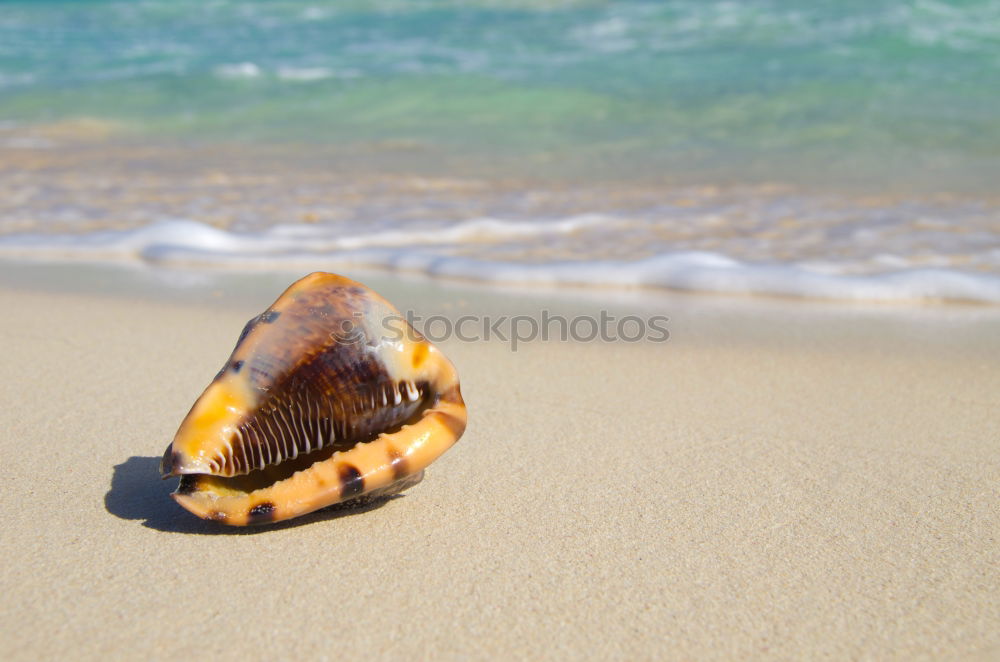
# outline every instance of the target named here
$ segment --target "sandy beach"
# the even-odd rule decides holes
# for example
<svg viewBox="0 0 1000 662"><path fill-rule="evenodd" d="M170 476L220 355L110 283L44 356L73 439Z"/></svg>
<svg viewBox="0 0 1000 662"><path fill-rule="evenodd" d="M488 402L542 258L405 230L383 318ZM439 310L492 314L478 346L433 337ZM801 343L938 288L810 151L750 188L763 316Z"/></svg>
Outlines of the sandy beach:
<svg viewBox="0 0 1000 662"><path fill-rule="evenodd" d="M117 296L4 288L0 296L5 311L0 474L8 507L1 525L0 658L6 659L338 659L345 655L407 659L992 659L1000 655L1000 432L1000 318L988 309L886 310L742 302L697 304L684 297L652 304L671 318L671 339L663 344L528 342L513 352L503 342L440 343L459 369L471 419L467 434L405 495L359 510L323 511L283 525L237 531L195 519L168 498L174 482L158 480L157 461L181 419L226 358L244 322L277 296L278 287L220 305L126 294ZM386 281L377 287L398 304L433 310L534 307L540 300Z"/></svg>

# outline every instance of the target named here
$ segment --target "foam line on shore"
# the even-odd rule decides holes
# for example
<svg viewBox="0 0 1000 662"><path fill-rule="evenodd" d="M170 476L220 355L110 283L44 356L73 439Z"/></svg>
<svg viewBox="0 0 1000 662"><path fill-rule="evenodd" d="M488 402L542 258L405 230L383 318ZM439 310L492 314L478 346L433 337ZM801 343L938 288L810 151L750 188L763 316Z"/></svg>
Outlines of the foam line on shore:
<svg viewBox="0 0 1000 662"><path fill-rule="evenodd" d="M568 260L535 258L533 262L519 262L463 253L463 249L478 244L571 233L613 221L593 214L546 222L508 221L493 219L476 219L437 228L396 229L337 235L328 228L305 226L277 226L261 233L236 233L188 220L165 221L134 230L96 232L85 235L12 235L0 238L0 256L56 261L125 261L176 266L269 269L285 267L332 270L362 267L421 273L429 276L496 283L554 287L663 288L685 291L861 301L960 301L1000 304L1000 277L993 274L942 268L901 268L876 274L856 275L812 269L805 263L747 263L718 253L699 251L665 252L639 259Z"/></svg>

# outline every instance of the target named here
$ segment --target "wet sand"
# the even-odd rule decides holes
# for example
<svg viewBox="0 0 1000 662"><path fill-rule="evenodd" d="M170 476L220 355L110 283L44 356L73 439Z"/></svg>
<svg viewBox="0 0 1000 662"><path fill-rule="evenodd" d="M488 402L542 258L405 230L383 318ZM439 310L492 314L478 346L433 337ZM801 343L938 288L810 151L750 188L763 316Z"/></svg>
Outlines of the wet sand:
<svg viewBox="0 0 1000 662"><path fill-rule="evenodd" d="M0 289L5 316L0 449L6 512L0 523L0 657L11 660L120 658L337 659L346 655L400 659L727 659L760 658L988 659L1000 655L1000 325L996 315L973 309L942 325L934 313L863 313L833 306L805 316L807 306L693 305L690 298L659 304L671 318L671 340L661 344L528 342L513 352L503 342L441 343L459 369L471 419L467 434L406 494L362 510L326 511L268 529L232 530L195 519L167 497L174 484L157 478L157 460L192 402L226 358L244 322L279 292L263 289L244 299L213 305L127 294L121 296ZM502 306L504 299L456 289L393 286L388 280L378 287L396 301L423 290L422 310L449 310ZM507 301L512 308L538 303L520 296Z"/></svg>

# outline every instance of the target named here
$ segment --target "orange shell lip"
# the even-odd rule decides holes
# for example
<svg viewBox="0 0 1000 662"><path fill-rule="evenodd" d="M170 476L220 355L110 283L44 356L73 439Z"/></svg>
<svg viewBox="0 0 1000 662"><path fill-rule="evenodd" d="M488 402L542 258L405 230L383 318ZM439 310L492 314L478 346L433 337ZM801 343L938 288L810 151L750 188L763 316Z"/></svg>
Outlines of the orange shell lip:
<svg viewBox="0 0 1000 662"><path fill-rule="evenodd" d="M193 406L164 455L159 469L166 476L182 475L174 499L195 515L233 525L259 524L291 518L329 505L409 487L428 465L457 441L465 429L467 416L454 366L431 344L405 324L401 315L385 300L361 284L333 274L314 273L296 282L264 313L249 321L225 367ZM361 326L361 342L345 343L337 334L346 319Z"/></svg>

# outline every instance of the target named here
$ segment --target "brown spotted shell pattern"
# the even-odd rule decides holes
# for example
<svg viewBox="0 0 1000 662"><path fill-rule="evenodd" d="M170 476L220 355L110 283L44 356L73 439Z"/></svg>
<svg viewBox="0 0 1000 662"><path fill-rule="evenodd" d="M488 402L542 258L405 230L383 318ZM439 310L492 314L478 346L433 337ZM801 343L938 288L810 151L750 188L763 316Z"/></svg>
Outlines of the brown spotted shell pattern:
<svg viewBox="0 0 1000 662"><path fill-rule="evenodd" d="M448 359L408 324L395 308L371 289L340 275L316 272L294 283L264 312L248 322L229 360L191 409L164 455L160 471L166 476L182 476L173 498L197 516L231 525L259 524L292 518L337 503L399 491L420 480L424 469L457 441L465 429L467 417L456 370Z"/></svg>

